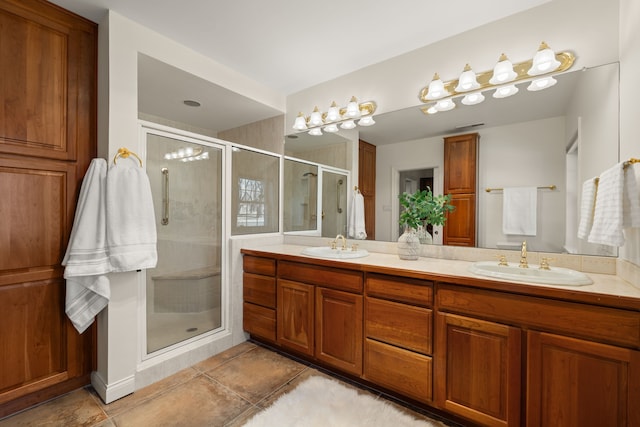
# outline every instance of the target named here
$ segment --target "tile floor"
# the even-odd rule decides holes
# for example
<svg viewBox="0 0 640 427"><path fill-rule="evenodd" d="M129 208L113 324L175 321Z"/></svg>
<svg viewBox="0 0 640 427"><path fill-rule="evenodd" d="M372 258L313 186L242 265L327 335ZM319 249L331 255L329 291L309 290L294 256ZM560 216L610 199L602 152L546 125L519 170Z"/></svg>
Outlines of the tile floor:
<svg viewBox="0 0 640 427"><path fill-rule="evenodd" d="M294 388L299 382L310 376L326 374L313 367L282 355L251 342L245 342L152 385L107 405L102 402L92 387L88 386L7 418L0 420L0 427L11 426L96 426L100 427L129 426L213 426L236 427L241 425L280 396ZM420 419L430 419L423 414L398 405L400 409Z"/></svg>

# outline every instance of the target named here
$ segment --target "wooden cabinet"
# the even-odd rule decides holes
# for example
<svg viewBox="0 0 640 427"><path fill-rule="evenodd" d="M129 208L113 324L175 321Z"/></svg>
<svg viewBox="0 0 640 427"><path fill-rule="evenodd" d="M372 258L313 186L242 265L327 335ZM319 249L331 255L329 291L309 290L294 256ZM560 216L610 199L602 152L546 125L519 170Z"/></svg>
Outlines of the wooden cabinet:
<svg viewBox="0 0 640 427"><path fill-rule="evenodd" d="M523 419L527 426L640 426L640 414L635 405L640 399L640 314L630 310L453 285L440 283L437 288L436 353L435 392L438 406L484 425L520 425ZM527 343L521 342L525 333Z"/></svg>
<svg viewBox="0 0 640 427"><path fill-rule="evenodd" d="M447 220L443 229L443 244L448 245L465 246L474 247L476 243L476 202L477 180L477 156L478 134L474 133L444 138L444 194L452 194L452 202L455 210L447 213Z"/></svg>
<svg viewBox="0 0 640 427"><path fill-rule="evenodd" d="M376 146L359 139L359 156L358 183L359 189L364 199L365 232L366 231L368 240L375 240L375 210L376 188Z"/></svg>
<svg viewBox="0 0 640 427"><path fill-rule="evenodd" d="M318 361L348 373L360 375L362 368L362 294L363 283L362 273L357 271L284 261L279 261L278 267L278 341L280 345L313 357Z"/></svg>
<svg viewBox="0 0 640 427"><path fill-rule="evenodd" d="M65 315L65 284L61 263L67 246L82 178L96 150L96 61L97 25L83 19L45 1L27 0L1 0L0 5L0 144L0 310L2 317L0 332L0 418L89 383L89 375L95 363L93 327L79 335Z"/></svg>
<svg viewBox="0 0 640 427"><path fill-rule="evenodd" d="M245 331L271 342L276 341L276 261L268 258L249 256L244 256L243 261L243 327Z"/></svg>
<svg viewBox="0 0 640 427"><path fill-rule="evenodd" d="M343 371L358 376L362 374L363 309L363 299L362 295L320 287L316 287L316 321L315 334L316 338L315 357L319 360Z"/></svg>
<svg viewBox="0 0 640 427"><path fill-rule="evenodd" d="M552 334L528 331L527 359L526 426L531 427L556 426L640 426L640 411L637 406L640 401L640 352L633 350Z"/></svg>
<svg viewBox="0 0 640 427"><path fill-rule="evenodd" d="M421 402L431 402L432 396L432 282L416 280L394 276L375 274L368 274L365 285L365 326L364 379L372 382Z"/></svg>
<svg viewBox="0 0 640 427"><path fill-rule="evenodd" d="M521 333L520 328L447 313L437 313L436 324L436 345L435 396L438 406L450 412L484 425L497 426L520 426Z"/></svg>
<svg viewBox="0 0 640 427"><path fill-rule="evenodd" d="M273 345L318 364L421 405L438 409L460 420L484 426L593 426L640 427L640 337L640 311L608 299L577 300L575 293L562 291L527 292L525 285L509 285L477 280L457 284L416 273L373 265L300 260L290 256L267 258L245 253L245 329L263 341L277 332ZM270 321L256 321L256 311L267 310L276 316L263 315ZM272 289L276 278L277 299Z"/></svg>

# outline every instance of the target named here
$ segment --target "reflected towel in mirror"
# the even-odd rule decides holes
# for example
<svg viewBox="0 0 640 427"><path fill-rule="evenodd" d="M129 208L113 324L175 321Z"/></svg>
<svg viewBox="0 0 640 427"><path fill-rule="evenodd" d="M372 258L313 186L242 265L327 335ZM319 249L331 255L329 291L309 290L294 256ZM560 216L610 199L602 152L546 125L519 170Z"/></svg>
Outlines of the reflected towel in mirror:
<svg viewBox="0 0 640 427"><path fill-rule="evenodd" d="M535 236L537 233L537 187L508 187L503 189L503 233L506 235L518 235Z"/></svg>
<svg viewBox="0 0 640 427"><path fill-rule="evenodd" d="M356 239L363 240L367 238L367 234L365 228L364 203L364 199L362 195L359 191L355 191L352 200L352 205L350 210L348 232L348 237Z"/></svg>

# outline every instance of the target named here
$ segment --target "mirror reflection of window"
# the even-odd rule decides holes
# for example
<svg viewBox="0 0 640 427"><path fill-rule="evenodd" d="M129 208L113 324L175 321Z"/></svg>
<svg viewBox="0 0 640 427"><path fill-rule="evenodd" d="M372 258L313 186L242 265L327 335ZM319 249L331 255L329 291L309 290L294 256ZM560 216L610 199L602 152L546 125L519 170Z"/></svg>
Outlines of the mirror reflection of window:
<svg viewBox="0 0 640 427"><path fill-rule="evenodd" d="M232 182L235 188L232 192L232 204L233 208L231 229L232 235L237 235L276 232L278 231L279 199L278 189L279 185L279 157L239 148L234 148L232 154Z"/></svg>
<svg viewBox="0 0 640 427"><path fill-rule="evenodd" d="M283 221L283 228L285 232L296 231L314 231L318 229L317 212L318 184L318 167L319 166L289 159L285 159L284 166L284 182L288 184L284 186Z"/></svg>

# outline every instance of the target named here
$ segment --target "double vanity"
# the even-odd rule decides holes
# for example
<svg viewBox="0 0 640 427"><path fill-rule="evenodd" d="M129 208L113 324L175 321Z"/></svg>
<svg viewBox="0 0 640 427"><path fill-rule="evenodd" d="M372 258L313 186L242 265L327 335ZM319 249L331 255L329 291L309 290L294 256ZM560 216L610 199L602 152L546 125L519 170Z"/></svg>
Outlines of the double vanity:
<svg viewBox="0 0 640 427"><path fill-rule="evenodd" d="M244 328L252 338L407 401L438 410L460 420L486 426L640 426L640 411L636 408L640 398L640 291L614 275L588 274L551 267L550 271L530 267L524 276L516 265L499 265L500 261L472 262L423 257L416 261L401 261L397 255L355 250L308 249L302 246L285 244L243 250ZM562 287L555 284L567 280Z"/></svg>

